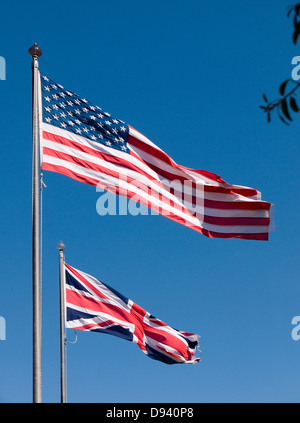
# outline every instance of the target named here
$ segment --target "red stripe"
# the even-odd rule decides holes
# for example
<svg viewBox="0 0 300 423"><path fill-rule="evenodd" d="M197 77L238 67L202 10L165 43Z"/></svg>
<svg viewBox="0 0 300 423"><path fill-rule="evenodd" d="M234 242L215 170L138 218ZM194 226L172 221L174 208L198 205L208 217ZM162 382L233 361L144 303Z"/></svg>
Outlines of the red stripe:
<svg viewBox="0 0 300 423"><path fill-rule="evenodd" d="M130 134L128 134L128 137L127 142L133 146L161 160L166 163L170 164L173 167L179 168L177 164L164 152L161 150L143 142L136 138Z"/></svg>
<svg viewBox="0 0 300 423"><path fill-rule="evenodd" d="M205 215L203 221L206 223L217 225L228 226L233 226L231 225L238 226L268 226L270 222L270 218L248 217L219 217L209 216Z"/></svg>
<svg viewBox="0 0 300 423"><path fill-rule="evenodd" d="M227 209L252 210L269 210L271 206L271 204L263 201L258 200L256 201L240 201L242 200L229 202L230 201L217 201L208 199L204 199L204 206L208 208L218 209L222 209L229 210Z"/></svg>
<svg viewBox="0 0 300 423"><path fill-rule="evenodd" d="M110 299L106 296L99 290L93 285L76 270L69 265L65 263L65 267L78 279L90 289L93 293L97 295L101 298L106 299Z"/></svg>

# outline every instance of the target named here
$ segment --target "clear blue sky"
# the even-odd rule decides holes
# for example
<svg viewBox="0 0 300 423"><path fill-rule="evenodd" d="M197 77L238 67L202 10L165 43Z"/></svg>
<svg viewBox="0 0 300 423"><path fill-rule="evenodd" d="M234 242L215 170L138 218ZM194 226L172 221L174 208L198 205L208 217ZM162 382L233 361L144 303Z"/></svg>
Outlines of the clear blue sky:
<svg viewBox="0 0 300 423"><path fill-rule="evenodd" d="M7 80L0 82L1 192L1 274L0 315L6 319L6 341L0 341L0 402L32 402L31 179L31 60L27 50L36 41L44 51L39 63L42 73L88 99L139 130L182 165L217 173L228 182L253 187L262 192L262 199L274 203L276 228L268 242L210 239L161 216L99 216L96 211L97 193L95 188L54 173L45 172L43 228L42 379L44 402L59 402L59 299L57 243L62 239L66 245L66 262L101 279L173 327L200 334L202 361L196 365L165 365L148 358L132 343L107 335L79 332L77 344L67 344L67 402L300 402L300 343L291 338L292 317L300 314L299 256L299 134L300 116L288 128L276 119L269 125L260 107L263 91L271 98L277 97L279 84L290 75L292 57L300 54L300 46L292 45L292 23L286 16L287 0L176 1L53 1L48 5L39 1L3 1L1 5L0 28L1 42L0 55L7 60ZM69 342L74 340L74 332L68 331Z"/></svg>

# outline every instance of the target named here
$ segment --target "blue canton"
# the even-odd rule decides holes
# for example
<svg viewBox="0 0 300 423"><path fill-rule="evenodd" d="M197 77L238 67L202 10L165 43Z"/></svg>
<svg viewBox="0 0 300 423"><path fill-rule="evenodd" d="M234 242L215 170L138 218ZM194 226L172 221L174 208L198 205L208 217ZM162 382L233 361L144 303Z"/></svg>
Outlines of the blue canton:
<svg viewBox="0 0 300 423"><path fill-rule="evenodd" d="M41 75L42 100L43 112L43 122L56 126L84 137L116 149L129 153L129 149L127 143L129 128L123 121L112 117L109 113L103 112L101 108L92 104L88 100L81 98L76 94L67 90L44 75Z"/></svg>

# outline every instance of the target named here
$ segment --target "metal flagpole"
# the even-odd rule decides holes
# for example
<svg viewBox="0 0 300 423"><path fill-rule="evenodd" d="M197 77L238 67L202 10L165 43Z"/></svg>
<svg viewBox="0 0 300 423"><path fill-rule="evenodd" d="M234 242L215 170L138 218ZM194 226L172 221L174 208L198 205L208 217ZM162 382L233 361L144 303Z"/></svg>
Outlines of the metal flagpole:
<svg viewBox="0 0 300 423"><path fill-rule="evenodd" d="M41 357L41 309L40 286L40 261L39 216L39 166L39 138L38 115L38 59L42 54L42 50L35 44L27 50L32 58L32 110L33 114L32 119L33 143L32 174L32 261L33 295L33 403L42 403Z"/></svg>
<svg viewBox="0 0 300 423"><path fill-rule="evenodd" d="M65 347L66 343L65 328L65 274L64 263L65 259L64 256L64 252L65 246L61 240L57 247L59 251L59 267L60 289L60 341L61 361L60 365L61 369L61 403L66 403L65 367Z"/></svg>

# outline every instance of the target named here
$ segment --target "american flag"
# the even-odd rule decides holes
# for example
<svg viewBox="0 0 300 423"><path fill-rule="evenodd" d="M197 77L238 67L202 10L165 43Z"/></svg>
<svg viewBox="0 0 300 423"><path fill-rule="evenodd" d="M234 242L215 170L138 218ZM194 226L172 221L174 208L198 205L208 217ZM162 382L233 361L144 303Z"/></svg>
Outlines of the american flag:
<svg viewBox="0 0 300 423"><path fill-rule="evenodd" d="M65 289L66 328L110 334L134 342L149 357L167 364L186 363L194 364L199 361L200 357L195 357L198 344L198 335L177 330L172 328L150 314L138 305L115 290L94 277L72 267L65 263L66 284Z"/></svg>
<svg viewBox="0 0 300 423"><path fill-rule="evenodd" d="M42 169L60 173L87 184L94 185L137 202L156 212L212 238L237 238L267 241L270 229L270 210L271 204L260 199L260 194L257 190L242 186L228 184L218 175L202 170L194 170L178 164L169 156L137 130L111 115L89 101L66 89L45 76L41 75L40 135L42 151Z"/></svg>

